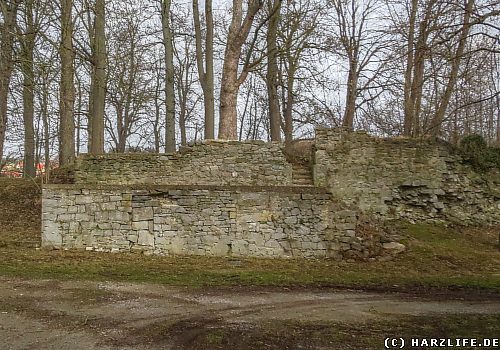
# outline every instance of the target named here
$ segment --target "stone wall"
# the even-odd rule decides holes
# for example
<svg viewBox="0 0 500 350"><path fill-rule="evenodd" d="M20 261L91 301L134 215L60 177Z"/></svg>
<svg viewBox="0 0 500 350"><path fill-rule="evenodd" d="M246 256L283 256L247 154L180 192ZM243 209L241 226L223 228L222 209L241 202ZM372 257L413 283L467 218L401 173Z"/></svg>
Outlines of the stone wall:
<svg viewBox="0 0 500 350"><path fill-rule="evenodd" d="M179 152L171 154L138 153L94 155L82 155L77 159L75 169L75 182L82 184L138 184L183 185L189 184L204 185L238 185L281 186L292 185L292 165L286 161L279 143L267 143L260 141L247 142L223 141L216 141L212 140L182 148Z"/></svg>
<svg viewBox="0 0 500 350"><path fill-rule="evenodd" d="M316 136L313 172L315 186L327 186L334 197L357 207L363 212L375 213L383 218L403 218L416 221L441 220L453 220L462 223L500 223L500 175L494 171L484 175L478 174L461 162L461 157L453 153L449 146L443 143L404 138L383 139L370 136L363 132L347 132L341 129L317 129Z"/></svg>
<svg viewBox="0 0 500 350"><path fill-rule="evenodd" d="M153 187L137 186L110 186L48 185L43 188L43 226L42 243L46 247L117 252L139 251L154 254L190 254L220 256L297 257L368 258L379 254L382 246L381 236L375 232L361 235L357 233L358 218L356 213L333 199L323 189L306 187L277 187L157 186Z"/></svg>
<svg viewBox="0 0 500 350"><path fill-rule="evenodd" d="M292 166L285 158L280 145L276 143L208 141L185 148L175 154L113 154L79 157L75 166L75 185L45 185L43 189L42 246L66 249L72 248L103 251L139 251L151 254L193 254L227 256L369 258L392 251L398 253L405 247L393 241L372 223L380 220L404 218L413 221L434 221L453 220L463 224L474 223L500 223L500 175L495 170L487 174L474 173L446 144L405 138L381 139L359 132L347 132L341 129L318 129L313 148L313 169L314 186L301 186L299 181L308 168Z"/></svg>

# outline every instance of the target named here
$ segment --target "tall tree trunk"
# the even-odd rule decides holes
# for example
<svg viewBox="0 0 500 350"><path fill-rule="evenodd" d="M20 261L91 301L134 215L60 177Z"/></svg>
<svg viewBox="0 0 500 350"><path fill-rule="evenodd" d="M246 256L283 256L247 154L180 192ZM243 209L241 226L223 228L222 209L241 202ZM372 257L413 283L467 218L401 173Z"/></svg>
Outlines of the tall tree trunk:
<svg viewBox="0 0 500 350"><path fill-rule="evenodd" d="M75 155L75 146L74 137L75 133L74 116L73 118L75 96L74 85L74 53L72 41L73 31L72 6L74 0L61 0L61 38L60 45L61 67L60 90L60 116L59 145L59 165L63 166L73 162Z"/></svg>
<svg viewBox="0 0 500 350"><path fill-rule="evenodd" d="M76 138L76 147L75 151L77 157L80 153L81 141L81 127L82 123L81 123L83 107L82 98L83 98L82 89L82 85L81 78L80 80L76 74L77 83L76 94L77 98L76 99L76 106L75 110L76 118L75 134ZM89 145L90 143L90 136L89 138Z"/></svg>
<svg viewBox="0 0 500 350"><path fill-rule="evenodd" d="M424 80L425 66L426 58L428 55L428 51L427 42L429 34L429 29L428 27L432 8L432 4L429 2L425 15L424 20L420 22L418 35L413 60L413 73L410 92L411 110L412 108L411 115L413 125L411 126L412 132L412 136L420 136L421 132L422 124L420 119L421 115Z"/></svg>
<svg viewBox="0 0 500 350"><path fill-rule="evenodd" d="M220 111L219 138L224 139L237 139L237 99L240 85L244 82L248 73L244 68L239 77L238 74L238 68L242 47L248 36L254 19L262 4L261 0L250 0L245 18L243 20L243 0L233 0L232 19L229 27L226 47L224 57L221 86L220 99Z"/></svg>
<svg viewBox="0 0 500 350"><path fill-rule="evenodd" d="M440 133L442 124L450 99L455 87L462 58L471 26L470 20L473 9L474 8L475 0L467 0L466 6L464 10L463 22L457 48L455 53L451 60L451 69L448 82L438 108L432 119L430 127L430 132L432 136L438 136Z"/></svg>
<svg viewBox="0 0 500 350"><path fill-rule="evenodd" d="M163 38L165 50L165 68L166 80L165 87L166 109L166 130L165 139L166 145L165 149L166 153L170 153L175 152L176 148L175 141L175 100L174 77L173 54L173 37L170 20L170 14L171 0L163 0L162 5L162 20Z"/></svg>
<svg viewBox="0 0 500 350"><path fill-rule="evenodd" d="M177 88L179 108L179 125L181 140L181 145L184 146L187 144L186 127L186 121L188 112L188 108L187 104L188 96L190 68L189 60L186 58L184 69L180 69L178 80ZM190 53L186 47L185 53L186 57Z"/></svg>
<svg viewBox="0 0 500 350"><path fill-rule="evenodd" d="M23 77L23 110L24 132L24 156L23 177L36 177L35 160L35 144L34 121L34 65L33 60L34 56L35 34L33 19L33 0L26 0L25 6L26 31L22 38L22 56L21 69Z"/></svg>
<svg viewBox="0 0 500 350"><path fill-rule="evenodd" d="M198 73L204 97L204 110L205 114L204 137L206 139L214 139L214 117L215 113L214 100L214 85L213 50L214 28L212 6L212 0L205 0L205 7L206 32L205 43L205 69L203 66L203 60L202 37L199 11L198 0L193 0L193 14L195 31L196 57Z"/></svg>
<svg viewBox="0 0 500 350"><path fill-rule="evenodd" d="M179 121L179 125L181 140L181 145L184 146L187 144L186 129L186 125L187 105L186 107L187 101L184 94L182 93L180 87L179 89L179 102L180 106Z"/></svg>
<svg viewBox="0 0 500 350"><path fill-rule="evenodd" d="M115 146L115 153L124 153L126 148L127 130L126 132L127 124L127 107L123 108L121 104L116 105L117 125L117 138Z"/></svg>
<svg viewBox="0 0 500 350"><path fill-rule="evenodd" d="M91 134L89 138L90 144L90 154L99 154L104 153L104 117L105 105L106 83L106 55L105 32L105 0L96 0L95 6L94 33L92 52L93 63L92 68L93 70L92 75L91 112L90 116L91 126L90 130Z"/></svg>
<svg viewBox="0 0 500 350"><path fill-rule="evenodd" d="M13 46L19 0L14 1L0 0L0 7L3 17L3 25L0 29L1 38L0 51L0 164L2 164L5 138L8 119L8 96L9 88L13 67Z"/></svg>
<svg viewBox="0 0 500 350"><path fill-rule="evenodd" d="M411 2L410 15L408 27L408 38L407 45L404 87L404 119L403 134L407 136L411 135L413 131L414 121L414 101L412 101L412 74L414 62L414 57L415 53L414 50L415 28L416 17L418 8L418 0L412 0Z"/></svg>
<svg viewBox="0 0 500 350"><path fill-rule="evenodd" d="M267 92L269 104L269 116L271 141L281 141L281 130L280 126L281 122L280 107L278 94L279 76L278 77L279 71L277 63L277 57L278 51L276 41L280 16L281 0L268 1L268 8L271 14L266 38L267 42L267 57L268 61L266 79Z"/></svg>
<svg viewBox="0 0 500 350"><path fill-rule="evenodd" d="M42 96L41 105L41 111L43 131L44 148L45 176L45 181L48 182L50 175L50 140L49 127L48 104L49 95L48 86L48 72L45 72L45 70L42 70L42 83L41 92Z"/></svg>
<svg viewBox="0 0 500 350"><path fill-rule="evenodd" d="M161 103L160 99L161 91L161 80L160 73L161 69L155 67L156 82L155 85L154 103L155 107L155 117L153 125L154 140L155 148L155 153L160 153L160 121Z"/></svg>

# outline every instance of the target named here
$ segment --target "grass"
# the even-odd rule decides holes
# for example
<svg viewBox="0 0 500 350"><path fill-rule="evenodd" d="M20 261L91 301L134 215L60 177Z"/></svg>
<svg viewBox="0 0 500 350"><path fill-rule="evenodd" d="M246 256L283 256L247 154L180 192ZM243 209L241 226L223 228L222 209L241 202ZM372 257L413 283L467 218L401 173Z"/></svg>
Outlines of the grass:
<svg viewBox="0 0 500 350"><path fill-rule="evenodd" d="M463 232L428 225L409 225L400 229L409 248L408 252L392 261L384 262L339 262L328 260L295 260L239 259L242 264L234 264L234 258L190 256L160 257L135 254L116 254L76 251L49 251L9 246L0 247L0 275L18 276L28 278L43 278L109 280L121 280L191 286L237 285L282 286L300 285L319 286L373 287L381 286L387 288L434 287L456 287L500 289L500 254L495 244L493 231L467 230Z"/></svg>
<svg viewBox="0 0 500 350"><path fill-rule="evenodd" d="M0 275L28 278L135 281L197 287L208 286L336 286L364 288L377 288L406 289L435 287L440 288L464 288L500 290L500 254L498 246L498 232L493 228L486 229L476 228L459 229L432 225L410 225L399 222L394 229L404 238L403 243L407 245L408 251L390 262L338 262L326 259L314 260L275 260L242 258L238 264L234 264L234 258L191 256L157 257L134 254L116 254L76 251L53 251L37 250L22 242L40 242L40 211L39 188L31 181L0 179Z"/></svg>
<svg viewBox="0 0 500 350"><path fill-rule="evenodd" d="M365 349L384 349L384 338L404 338L408 346L411 338L429 339L434 338L461 338L475 338L479 341L485 338L496 338L500 331L500 315L469 315L465 317L458 315L440 315L436 317L421 316L413 317L405 317L387 321L375 321L351 324L337 323L277 322L262 324L255 328L247 329L232 329L216 324L204 328L192 342L189 349L225 349L229 348L238 349Z"/></svg>

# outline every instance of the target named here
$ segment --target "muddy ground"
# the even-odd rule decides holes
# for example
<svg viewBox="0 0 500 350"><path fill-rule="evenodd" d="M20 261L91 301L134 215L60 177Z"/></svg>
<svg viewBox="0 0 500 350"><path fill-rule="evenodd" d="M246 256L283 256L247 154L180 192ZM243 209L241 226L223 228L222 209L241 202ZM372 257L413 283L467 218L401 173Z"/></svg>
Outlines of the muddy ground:
<svg viewBox="0 0 500 350"><path fill-rule="evenodd" d="M500 315L500 296L492 294L476 296L470 293L458 293L429 298L410 293L373 293L349 290L265 288L210 288L198 289L147 284L108 282L34 280L0 277L0 349L7 349L204 349L338 349L339 333L344 333L342 348L349 348L349 327L361 328L382 322L397 322L401 318L434 318L445 315L458 315L463 318L481 315ZM383 335L383 328L377 335Z"/></svg>

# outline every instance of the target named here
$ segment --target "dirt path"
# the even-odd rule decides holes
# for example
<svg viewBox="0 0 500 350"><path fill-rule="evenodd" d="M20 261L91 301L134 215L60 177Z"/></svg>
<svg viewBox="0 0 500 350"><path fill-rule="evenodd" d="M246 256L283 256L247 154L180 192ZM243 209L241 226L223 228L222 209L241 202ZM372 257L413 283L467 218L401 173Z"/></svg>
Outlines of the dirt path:
<svg viewBox="0 0 500 350"><path fill-rule="evenodd" d="M480 300L432 300L406 295L324 290L291 290L272 288L247 289L237 288L195 290L183 288L154 285L110 282L86 282L43 280L30 281L0 277L0 349L175 349L195 338L203 329L218 328L237 329L240 333L257 325L280 322L302 322L323 324L328 322L357 323L395 319L402 316L414 316L442 314L500 314L500 299Z"/></svg>

